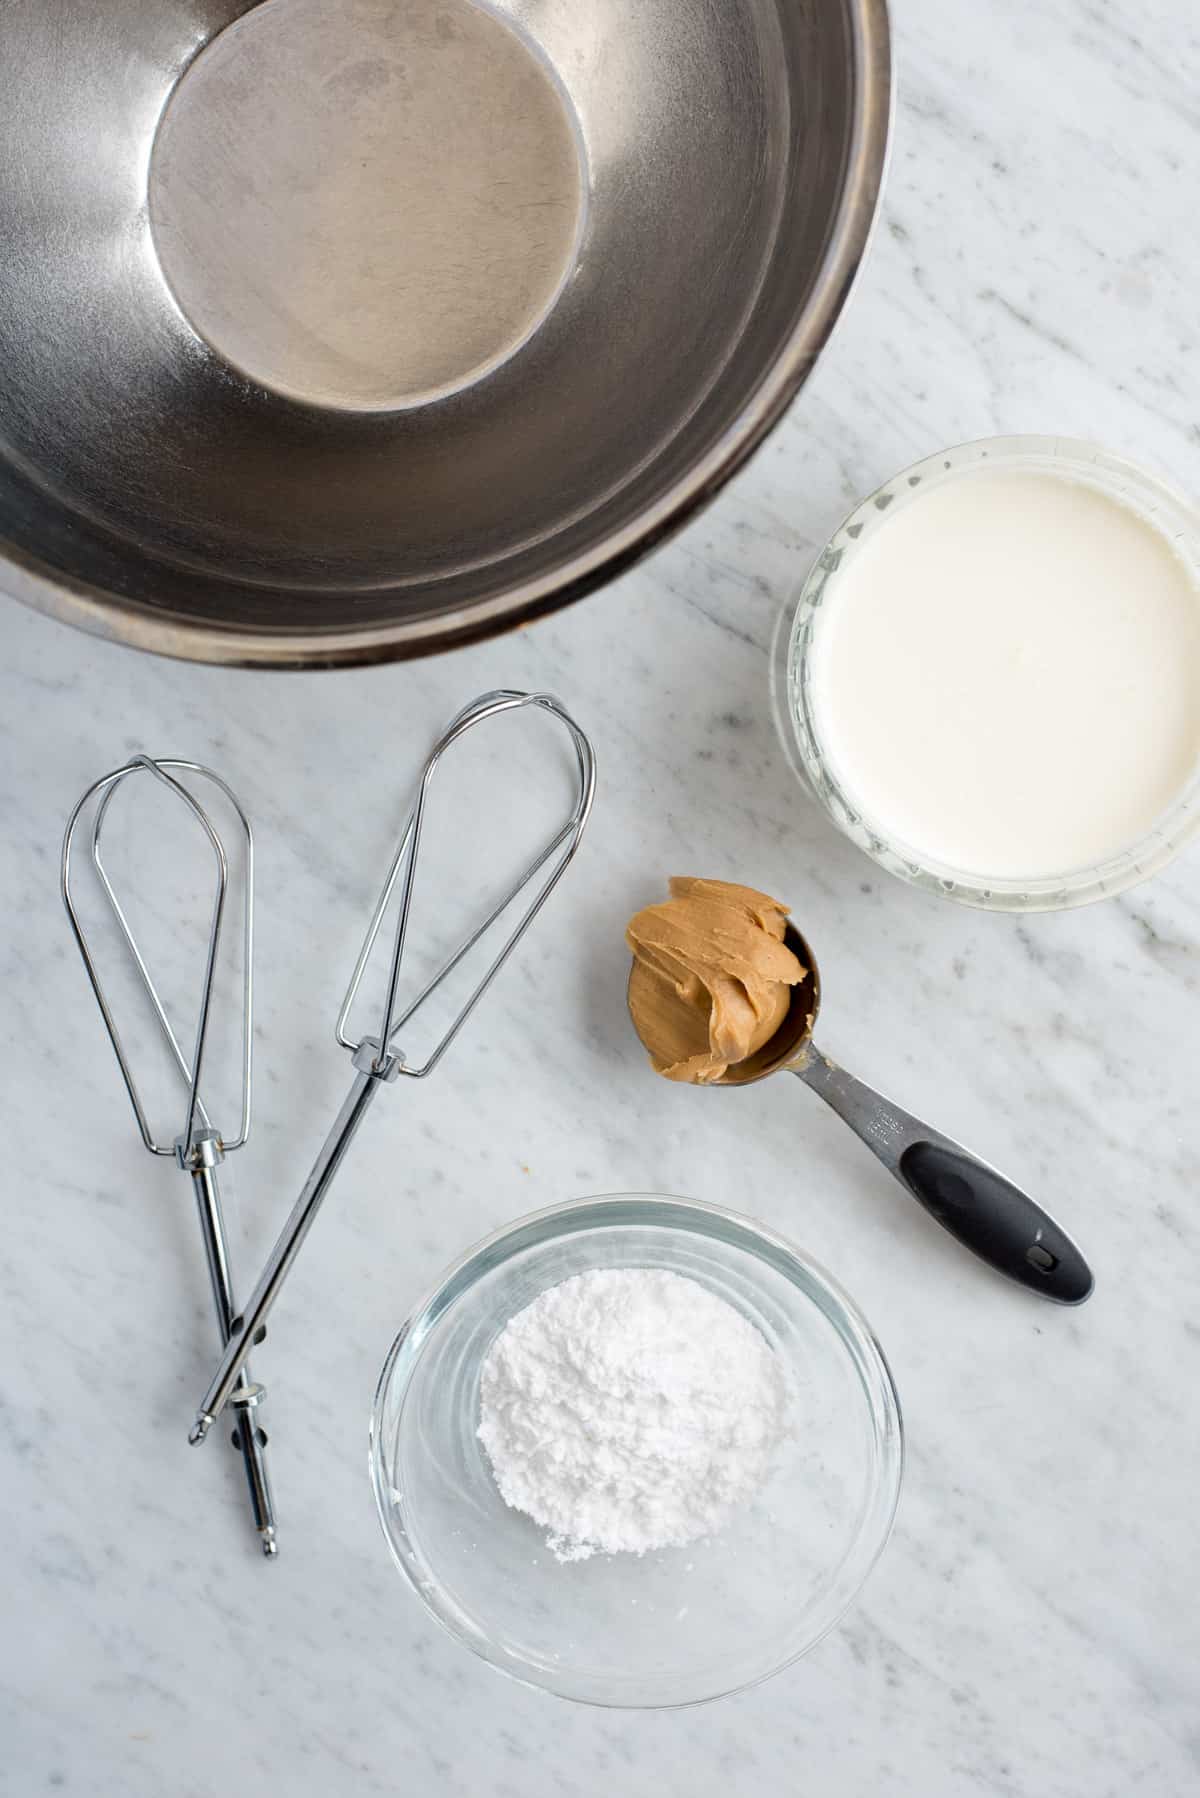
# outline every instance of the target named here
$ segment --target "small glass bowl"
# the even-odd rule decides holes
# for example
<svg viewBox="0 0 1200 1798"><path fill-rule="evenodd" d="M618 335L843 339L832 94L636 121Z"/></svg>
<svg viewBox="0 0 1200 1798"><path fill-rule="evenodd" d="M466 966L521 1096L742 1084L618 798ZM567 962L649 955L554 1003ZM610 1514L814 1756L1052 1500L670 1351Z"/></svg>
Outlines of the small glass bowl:
<svg viewBox="0 0 1200 1798"><path fill-rule="evenodd" d="M1045 878L1018 880L987 877L925 857L900 840L890 838L841 785L823 746L810 682L814 633L821 607L835 602L837 572L900 508L939 486L997 464L1012 472L1051 472L1089 485L1138 512L1171 539L1200 589L1200 514L1189 502L1137 466L1085 442L1056 437L1014 436L978 441L942 451L900 472L856 507L823 549L802 587L794 611L785 612L777 632L772 672L777 721L789 761L840 830L887 871L921 888L982 909L1025 912L1069 908L1112 896L1160 871L1200 830L1200 766L1170 809L1144 838L1101 864L1065 870Z"/></svg>
<svg viewBox="0 0 1200 1798"><path fill-rule="evenodd" d="M678 1706L714 1698L762 1680L811 1648L847 1608L887 1541L896 1507L902 1467L902 1432L897 1396L880 1347L852 1301L817 1267L779 1238L743 1217L667 1195L624 1195L574 1201L524 1218L486 1240L456 1263L401 1330L381 1370L371 1425L370 1466L379 1514L397 1569L453 1637L510 1676L572 1699L616 1707ZM792 1430L757 1500L709 1539L645 1555L603 1554L563 1565L530 1518L505 1506L478 1438L481 1364L505 1323L543 1290L585 1270L617 1267L668 1269L697 1281L735 1306L761 1330L782 1359L791 1394Z"/></svg>

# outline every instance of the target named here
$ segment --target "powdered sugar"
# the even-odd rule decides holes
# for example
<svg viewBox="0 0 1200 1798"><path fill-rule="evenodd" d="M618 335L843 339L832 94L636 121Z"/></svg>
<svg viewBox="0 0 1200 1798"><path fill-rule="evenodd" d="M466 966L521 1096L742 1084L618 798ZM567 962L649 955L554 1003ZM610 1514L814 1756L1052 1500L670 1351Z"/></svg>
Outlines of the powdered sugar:
<svg viewBox="0 0 1200 1798"><path fill-rule="evenodd" d="M549 1289L511 1319L494 1343L482 1367L480 1435L503 1499L547 1530L549 1547L563 1560L583 1559L596 1552L645 1551L693 1541L720 1528L759 1489L785 1426L786 1388L780 1363L764 1336L732 1306L694 1281L656 1268L590 1270Z"/></svg>

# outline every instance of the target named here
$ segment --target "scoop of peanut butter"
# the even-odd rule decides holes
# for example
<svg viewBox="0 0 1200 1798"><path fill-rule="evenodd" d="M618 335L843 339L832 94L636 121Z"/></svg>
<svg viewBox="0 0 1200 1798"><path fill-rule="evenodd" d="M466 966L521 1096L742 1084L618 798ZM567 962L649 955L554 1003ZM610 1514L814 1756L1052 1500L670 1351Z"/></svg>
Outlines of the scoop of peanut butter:
<svg viewBox="0 0 1200 1798"><path fill-rule="evenodd" d="M803 980L806 970L783 940L787 908L761 892L740 885L691 877L672 877L669 901L641 909L630 922L625 937L635 957L627 994L632 1020L657 1072L677 1082L711 1083L761 1048L781 1026L790 1004L790 988Z"/></svg>

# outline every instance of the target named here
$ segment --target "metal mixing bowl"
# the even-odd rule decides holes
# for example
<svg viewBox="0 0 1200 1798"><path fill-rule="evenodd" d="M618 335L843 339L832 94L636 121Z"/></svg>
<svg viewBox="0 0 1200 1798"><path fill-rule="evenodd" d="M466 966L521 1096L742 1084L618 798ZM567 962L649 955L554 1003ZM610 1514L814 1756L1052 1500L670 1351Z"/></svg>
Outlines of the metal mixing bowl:
<svg viewBox="0 0 1200 1798"><path fill-rule="evenodd" d="M346 403L248 378L165 274L151 190L161 124L201 59L253 14L300 28L313 9L292 0L8 0L0 23L0 588L75 625L139 647L206 661L313 666L419 654L484 635L577 599L664 537L716 491L781 416L827 339L863 253L881 182L889 113L887 0L499 0L497 8L558 85L581 144L587 207L567 281L526 342L458 390L404 405ZM388 81L402 94L408 51L379 49L410 27L415 0L335 0L344 39L327 69L295 27L276 81L230 80L207 128L204 97L189 141L216 147L217 192L208 167L190 172L195 244L218 242L228 217L232 259L251 299L259 273L274 302L321 300L338 323L339 280L361 283L379 263L383 322L391 283L422 267L422 244L398 242L387 189L357 150L359 124L386 140ZM271 178L296 216L355 233L353 267L304 235L283 245L245 221L272 217ZM297 175L310 124L314 143L343 120L354 156L327 156ZM417 145L425 174L454 169L455 130ZM454 41L468 0L445 0L445 15L423 2L431 34ZM463 291L479 301L486 272L473 258L464 239ZM466 116L488 109L483 77ZM189 187L177 147L176 198ZM238 310L228 282L213 301Z"/></svg>

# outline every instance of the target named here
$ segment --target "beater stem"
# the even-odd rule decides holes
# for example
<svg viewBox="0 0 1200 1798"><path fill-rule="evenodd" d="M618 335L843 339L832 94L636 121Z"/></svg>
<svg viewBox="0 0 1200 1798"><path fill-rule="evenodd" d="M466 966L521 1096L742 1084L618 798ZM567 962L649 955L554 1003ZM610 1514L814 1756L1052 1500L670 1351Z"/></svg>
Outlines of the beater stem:
<svg viewBox="0 0 1200 1798"><path fill-rule="evenodd" d="M190 1149L178 1144L179 1161L192 1176L222 1343L227 1345L236 1319L216 1168L224 1156L217 1134L209 1130L194 1136ZM273 1501L265 1460L266 1436L257 1420L256 1407L264 1392L250 1380L248 1367L241 1367L230 1399L240 1412L233 1440L242 1456L254 1523L265 1556L274 1556L278 1551Z"/></svg>
<svg viewBox="0 0 1200 1798"><path fill-rule="evenodd" d="M204 1440L211 1426L235 1391L238 1376L341 1164L343 1158L380 1086L396 1077L400 1067L399 1057L386 1054L377 1042L366 1038L355 1054L356 1078L241 1317L236 1319L224 1355L198 1411L188 1439L194 1444Z"/></svg>

